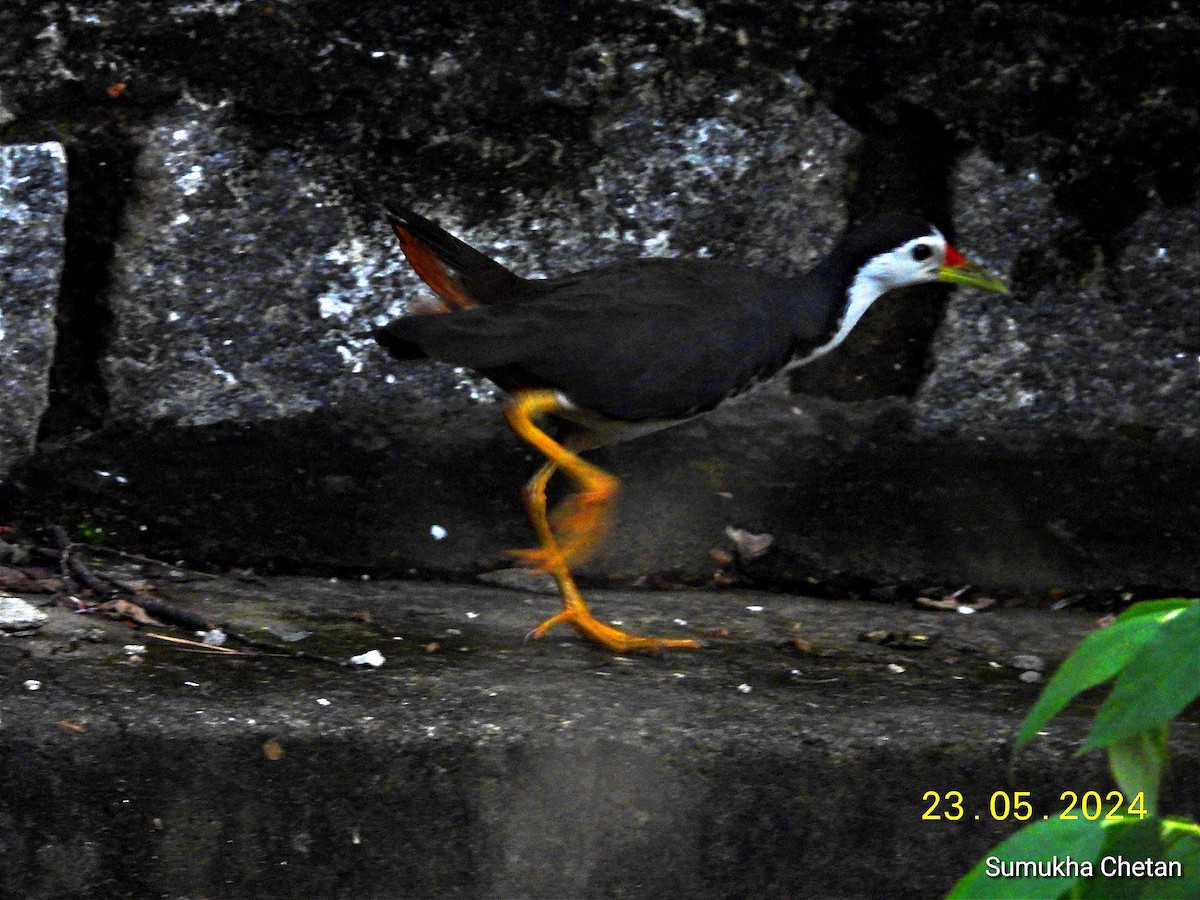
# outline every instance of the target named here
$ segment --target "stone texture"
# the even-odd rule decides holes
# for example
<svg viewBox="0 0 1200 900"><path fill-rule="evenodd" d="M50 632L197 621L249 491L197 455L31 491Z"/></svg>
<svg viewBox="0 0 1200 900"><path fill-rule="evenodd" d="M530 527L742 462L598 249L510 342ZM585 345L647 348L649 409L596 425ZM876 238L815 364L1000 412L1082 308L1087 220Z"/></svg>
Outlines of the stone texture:
<svg viewBox="0 0 1200 900"><path fill-rule="evenodd" d="M39 628L44 625L48 616L21 598L9 596L0 596L0 631L19 632Z"/></svg>
<svg viewBox="0 0 1200 900"><path fill-rule="evenodd" d="M711 584L729 576L796 590L815 578L849 584L978 585L987 590L1043 599L1050 591L1137 591L1139 596L1200 590L1200 504L1194 447L1149 444L1137 435L1100 441L1058 441L1033 447L1019 434L986 442L908 429L909 407L901 400L850 405L758 395L683 426L596 452L591 458L623 480L615 527L600 553L581 569L586 578L617 583ZM431 405L418 417L387 418L373 408L328 410L248 427L235 421L196 428L123 429L47 449L17 474L31 525L50 508L67 521L87 523L115 545L165 559L185 559L282 571L341 571L460 577L508 564L502 552L533 541L519 498L520 486L538 467L532 453L511 434L497 408L479 405L449 417ZM735 551L725 529L730 526L776 538L765 555L743 566L720 567L709 551Z"/></svg>
<svg viewBox="0 0 1200 900"><path fill-rule="evenodd" d="M63 224L67 206L65 153L60 143L0 146L0 409L5 410L0 422L0 477L33 450L41 417L48 403L48 381L55 340L55 314L64 259Z"/></svg>
<svg viewBox="0 0 1200 900"><path fill-rule="evenodd" d="M598 614L640 628L701 635L716 627L731 635L693 653L622 659L592 649L566 632L527 642L524 632L557 601L493 589L320 579L207 580L158 588L181 604L254 635L301 630L313 635L287 646L340 658L377 648L388 660L370 672L293 659L207 657L151 640L137 661L121 650L132 639L125 626L56 609L43 632L0 658L0 893L36 900L64 897L641 897L939 897L1014 825L987 815L992 791L1027 791L1038 815L1058 812L1062 790L1107 792L1112 784L1101 754L1073 755L1088 725L1086 708L1065 711L1014 761L1011 738L1038 691L1002 664L1021 651L1055 666L1095 623L1084 613L997 609L971 616L871 603L832 603L762 592L591 593ZM1163 791L1164 812L1195 817L1200 810L1195 715L1185 714L1170 743L1174 763ZM964 822L922 820L927 791L962 791L969 812ZM924 635L920 648L859 641L869 631ZM816 651L802 654L789 641L804 636ZM81 642L84 627L104 630Z"/></svg>
<svg viewBox="0 0 1200 900"><path fill-rule="evenodd" d="M1110 256L1101 255L1080 275L1053 271L1053 257L1063 250L1071 231L1036 171L1007 172L977 152L964 159L955 176L955 215L960 243L1010 280L1014 292L1003 297L959 290L953 300L932 351L935 366L917 398L918 422L934 428L980 435L1057 433L1092 436L1122 432L1190 439L1200 436L1200 210L1193 206L1174 209L1153 206L1121 234Z"/></svg>
<svg viewBox="0 0 1200 900"><path fill-rule="evenodd" d="M350 398L370 397L385 409L454 393L489 400L491 385L441 367L389 367L367 331L432 296L408 268L380 215L364 224L329 180L330 160L282 150L255 152L227 109L186 105L147 130L109 297L115 323L105 365L111 417L204 424L229 418L252 420L309 411ZM842 166L855 138L850 128L808 98L808 86L794 79L776 100L734 91L723 97L713 115L682 122L662 97L645 92L594 126L603 156L583 174L577 195L565 185L537 193L512 191L504 212L481 227L461 226L462 198L414 197L411 201L527 276L561 273L640 251L648 255L737 255L737 223L719 219L747 206L759 211L754 232L771 238L742 248L752 262L793 270L809 267L845 226Z"/></svg>
<svg viewBox="0 0 1200 900"><path fill-rule="evenodd" d="M337 190L301 156L284 150L255 152L225 109L186 105L148 128L137 167L137 182L114 263L114 283L108 297L114 320L105 366L110 418L201 424L233 418L249 421L309 411L353 395L372 394L385 408L390 401L420 402L431 392L449 393L450 385L434 376L419 385L391 374L367 331L404 310L404 289L413 290L416 282L379 222L360 223L350 214Z"/></svg>
<svg viewBox="0 0 1200 900"><path fill-rule="evenodd" d="M51 445L13 483L26 522L69 515L142 549L226 563L466 574L528 536L513 496L535 461L504 431L486 383L440 366L387 364L363 339L371 323L420 301L375 203L399 195L526 275L557 273L633 252L720 257L789 270L805 267L845 222L884 204L918 208L946 226L966 251L1006 270L1016 290L1010 299L957 292L936 346L928 342L945 293L915 290L876 307L842 352L833 376L805 378L714 418L597 455L627 479L620 528L589 574L620 580L663 574L704 581L727 526L776 535L771 550L740 575L786 584L812 577L959 579L1026 590L1197 585L1195 410L1189 237L1200 163L1196 15L1188 6L1108 0L1081 16L1075 4L932 2L691 4L586 0L511 12L481 3L278 3L14 3L0 10L0 102L13 132L40 136L65 127L75 148L80 198L127 188L98 170L142 150L132 193L78 212L76 235L115 231L117 212L127 210L115 263L94 247L95 285L80 305L112 316L73 372L103 371L108 395L49 434L71 438L105 418L109 429ZM871 401L838 408L797 395L834 389L836 398ZM890 317L897 310L919 310L920 329Z"/></svg>

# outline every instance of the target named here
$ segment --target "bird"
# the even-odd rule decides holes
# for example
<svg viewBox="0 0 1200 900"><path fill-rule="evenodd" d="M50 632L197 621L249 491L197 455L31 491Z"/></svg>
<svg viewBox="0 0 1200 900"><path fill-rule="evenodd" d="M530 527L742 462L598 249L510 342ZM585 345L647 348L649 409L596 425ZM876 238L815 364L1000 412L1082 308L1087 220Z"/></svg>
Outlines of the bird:
<svg viewBox="0 0 1200 900"><path fill-rule="evenodd" d="M817 359L839 347L875 301L891 290L917 284L942 282L1006 293L1005 284L966 258L925 218L898 212L878 213L846 231L828 254L808 272L795 278L708 259L636 258L553 278L524 278L411 209L394 203L383 208L410 266L441 301L436 313L404 315L373 331L376 341L397 360L434 360L474 369L507 393L502 411L513 431L546 459L523 489L524 504L539 546L508 552L519 564L548 573L557 584L563 609L534 627L529 636L539 639L557 624L571 625L582 637L616 653L697 648L697 639L633 635L594 617L570 571L596 549L610 528L619 479L580 455L615 442L633 439L698 417L774 376ZM573 490L548 516L546 486L561 471ZM557 428L538 424L549 417L557 421Z"/></svg>

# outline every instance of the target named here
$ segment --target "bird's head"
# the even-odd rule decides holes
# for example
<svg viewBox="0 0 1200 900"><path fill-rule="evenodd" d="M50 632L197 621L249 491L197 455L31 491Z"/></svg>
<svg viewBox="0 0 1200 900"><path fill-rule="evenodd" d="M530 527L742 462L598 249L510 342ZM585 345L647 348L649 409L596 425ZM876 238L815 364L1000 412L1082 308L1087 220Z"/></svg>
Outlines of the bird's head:
<svg viewBox="0 0 1200 900"><path fill-rule="evenodd" d="M917 217L897 214L881 214L863 223L844 238L837 253L849 266L853 281L869 282L873 293L877 296L889 290L912 285L939 281L1007 293L1005 285L982 268L970 262L948 242L940 230Z"/></svg>
<svg viewBox="0 0 1200 900"><path fill-rule="evenodd" d="M830 254L811 274L819 286L817 293L831 303L829 322L834 328L833 337L798 360L802 364L835 348L844 340L877 298L894 289L925 283L947 282L1001 292L1008 291L1003 283L963 257L934 226L915 216L898 214L880 214L866 221L846 234Z"/></svg>

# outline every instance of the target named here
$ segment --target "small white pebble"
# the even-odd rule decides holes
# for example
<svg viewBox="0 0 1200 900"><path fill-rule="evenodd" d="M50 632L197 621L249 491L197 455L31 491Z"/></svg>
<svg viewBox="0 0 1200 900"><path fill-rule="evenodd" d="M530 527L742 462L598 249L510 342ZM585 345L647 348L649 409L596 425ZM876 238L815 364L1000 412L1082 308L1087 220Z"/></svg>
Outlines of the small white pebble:
<svg viewBox="0 0 1200 900"><path fill-rule="evenodd" d="M746 607L747 611L758 613L763 611L764 607L760 605L751 605Z"/></svg>
<svg viewBox="0 0 1200 900"><path fill-rule="evenodd" d="M448 531L443 527L436 524L430 527L430 533L433 538L440 541L447 537Z"/></svg>
<svg viewBox="0 0 1200 900"><path fill-rule="evenodd" d="M375 667L383 666L386 658L377 650L369 650L371 651L351 657L350 662L356 665L363 665Z"/></svg>
<svg viewBox="0 0 1200 900"><path fill-rule="evenodd" d="M746 694L750 693L752 691L752 687L746 683L742 683L737 686L737 690L741 693Z"/></svg>
<svg viewBox="0 0 1200 900"><path fill-rule="evenodd" d="M318 698L315 702L319 705L324 707L331 705L331 701L325 698Z"/></svg>
<svg viewBox="0 0 1200 900"><path fill-rule="evenodd" d="M1019 677L1020 680L1025 683L1037 683L1043 678L1040 672L1033 670L1029 670L1021 673Z"/></svg>
<svg viewBox="0 0 1200 900"><path fill-rule="evenodd" d="M610 620L611 624L619 627L624 625L623 620Z"/></svg>
<svg viewBox="0 0 1200 900"><path fill-rule="evenodd" d="M961 605L957 607L957 610L960 614L969 615L976 613L976 609L970 606L965 605Z"/></svg>
<svg viewBox="0 0 1200 900"><path fill-rule="evenodd" d="M993 668L1001 668L1001 664L997 662L993 661L989 661L988 665Z"/></svg>
<svg viewBox="0 0 1200 900"><path fill-rule="evenodd" d="M468 619L474 619L478 617L480 613L468 611L466 615Z"/></svg>
<svg viewBox="0 0 1200 900"><path fill-rule="evenodd" d="M445 634L453 636L458 636L462 635L462 631L460 629L452 628L448 628L445 630Z"/></svg>
<svg viewBox="0 0 1200 900"><path fill-rule="evenodd" d="M888 671L896 674L900 674L905 672L905 667L894 663L887 665Z"/></svg>
<svg viewBox="0 0 1200 900"><path fill-rule="evenodd" d="M23 685L27 690L34 691L39 690L42 686L42 682L34 679L29 679L24 682Z"/></svg>
<svg viewBox="0 0 1200 900"><path fill-rule="evenodd" d="M194 687L199 687L200 685L199 683L192 681L185 681L184 684L185 686Z"/></svg>
<svg viewBox="0 0 1200 900"><path fill-rule="evenodd" d="M685 626L688 624L686 620L680 618L676 618L673 620L675 625L680 626Z"/></svg>
<svg viewBox="0 0 1200 900"><path fill-rule="evenodd" d="M146 645L129 644L123 646L123 652L128 656L141 655L146 653L147 649Z"/></svg>

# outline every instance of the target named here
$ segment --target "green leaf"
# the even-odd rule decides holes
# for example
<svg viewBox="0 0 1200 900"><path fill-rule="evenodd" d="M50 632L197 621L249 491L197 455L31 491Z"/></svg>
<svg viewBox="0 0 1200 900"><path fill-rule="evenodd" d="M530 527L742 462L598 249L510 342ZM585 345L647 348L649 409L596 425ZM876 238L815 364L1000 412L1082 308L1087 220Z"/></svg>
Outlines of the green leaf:
<svg viewBox="0 0 1200 900"><path fill-rule="evenodd" d="M1082 750L1104 747L1128 737L1166 725L1200 694L1200 602L1195 602L1175 614L1167 614L1127 662L1117 679L1110 694L1097 713L1095 721ZM1154 620L1146 618L1134 618L1123 624L1129 628Z"/></svg>
<svg viewBox="0 0 1200 900"><path fill-rule="evenodd" d="M1182 878L1158 878L1149 884L1143 894L1143 900L1164 900L1182 897L1200 897L1200 824L1178 819L1167 819L1163 821L1162 838L1165 850L1162 860L1168 862L1179 861L1182 871Z"/></svg>
<svg viewBox="0 0 1200 900"><path fill-rule="evenodd" d="M1132 655L1158 631L1159 621L1148 614L1117 622L1088 636L1062 664L1051 679L1023 723L1013 752L1018 754L1033 736L1079 694L1114 677L1121 670Z"/></svg>
<svg viewBox="0 0 1200 900"><path fill-rule="evenodd" d="M1118 858L1132 860L1161 859L1165 852L1161 835L1163 822L1155 817L1139 821L1123 822L1104 829L1104 843L1096 857L1093 876L1080 883L1077 896L1082 900L1140 900L1145 882L1141 878L1115 877L1105 874L1105 859L1114 861Z"/></svg>
<svg viewBox="0 0 1200 900"><path fill-rule="evenodd" d="M1184 609L1197 602L1196 600L1183 598L1166 599L1140 602L1132 606L1120 614L1114 621L1121 622L1145 616L1152 616L1162 619L1165 615L1177 610Z"/></svg>
<svg viewBox="0 0 1200 900"><path fill-rule="evenodd" d="M1118 785L1126 798L1133 798L1139 793L1144 794L1145 808L1152 817L1157 813L1159 788L1167 754L1168 726L1139 733L1115 742L1108 747L1109 766Z"/></svg>
<svg viewBox="0 0 1200 900"><path fill-rule="evenodd" d="M1147 819L1139 822L1127 822L1105 828L1105 842L1098 855L1094 875L1077 885L1077 896L1082 900L1174 900L1186 897L1200 897L1200 828L1194 823L1176 819ZM1126 875L1115 867L1120 859L1131 862L1148 860L1168 864L1178 861L1181 872L1180 876L1142 877Z"/></svg>
<svg viewBox="0 0 1200 900"><path fill-rule="evenodd" d="M1099 821L1065 820L1054 818L1035 823L1018 831L995 848L965 876L959 881L947 896L947 900L1006 900L1016 897L1038 900L1062 897L1079 881L1079 876L1070 874L1041 876L1015 874L1007 877L1003 874L1006 865L1043 863L1048 868L1056 858L1062 863L1069 858L1076 863L1095 860L1104 842L1105 830Z"/></svg>

